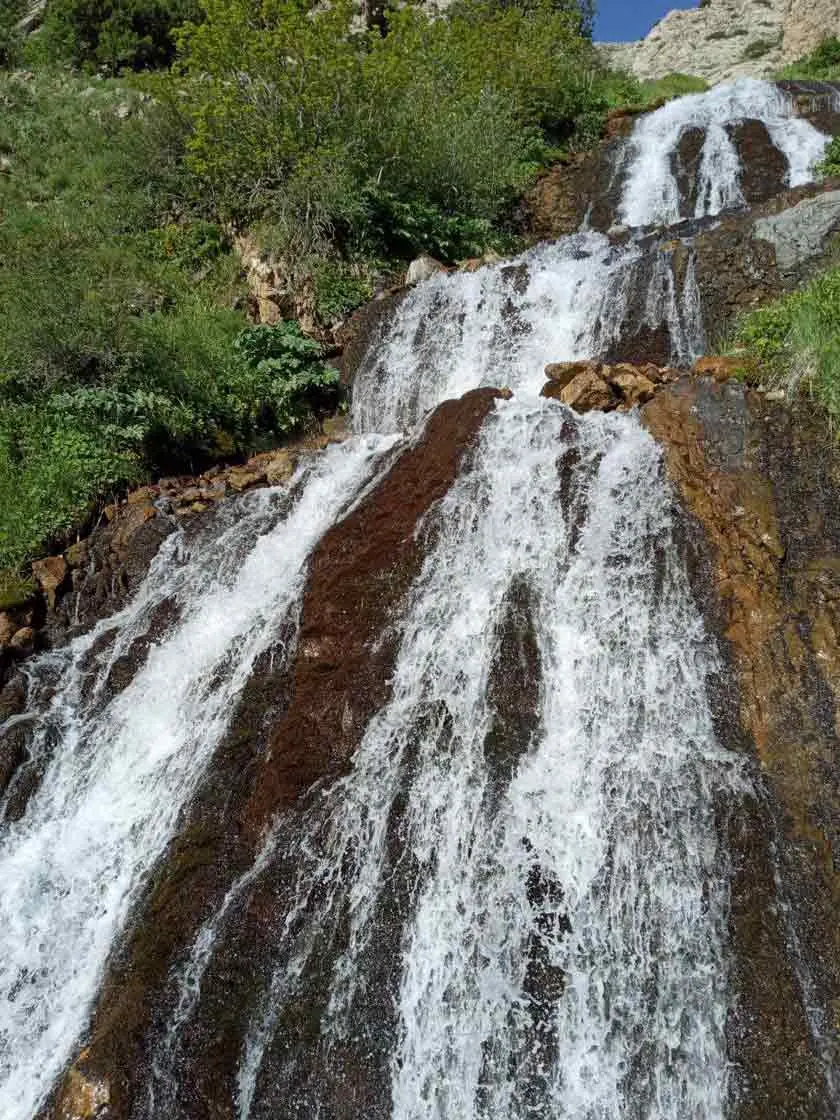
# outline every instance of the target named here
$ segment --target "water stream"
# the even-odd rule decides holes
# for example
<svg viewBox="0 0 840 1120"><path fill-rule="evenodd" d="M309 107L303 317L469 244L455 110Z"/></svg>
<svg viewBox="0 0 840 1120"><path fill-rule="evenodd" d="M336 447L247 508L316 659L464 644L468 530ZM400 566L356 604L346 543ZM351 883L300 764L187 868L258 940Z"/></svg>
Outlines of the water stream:
<svg viewBox="0 0 840 1120"><path fill-rule="evenodd" d="M349 774L321 792L292 832L279 820L258 860L208 918L172 979L172 1017L152 1056L148 1090L137 1115L176 1118L180 1033L198 1008L205 970L249 893L277 859L294 869L291 890L279 900L276 953L242 1039L234 1099L222 1105L240 1119L336 1117L331 1085L355 1054L354 1078L377 1086L364 1120L723 1120L730 1098L724 1027L731 998L727 941L727 856L718 843L714 806L745 788L740 769L716 741L706 688L717 660L689 591L659 452L634 415L577 417L538 396L545 362L602 353L618 340L644 249L586 231L477 273L435 277L406 297L382 346L364 364L354 389L354 439L312 460L286 488L263 491L231 507L203 537L168 539L134 602L89 635L33 663L30 701L45 773L23 817L0 832L0 1118L31 1120L85 1030L110 950L207 767L257 659L297 618L308 554L383 468L398 434L415 428L437 403L479 385L508 385L515 398L497 403L461 476L419 530L427 541L425 563L402 608L391 701L370 722ZM706 128L697 207L704 215L741 202L737 158L725 126L749 117L762 120L789 164L791 184L807 180L826 142L772 85L742 81L669 104L640 122L628 142L620 220L636 228L684 218L670 159L685 128ZM688 358L702 347L702 317L692 264L680 292L662 256L650 270L645 321L669 326L675 357ZM170 599L177 613L125 690L110 697L107 674ZM507 682L502 654L513 603L535 654L527 673ZM312 1052L303 1055L282 1036L290 1008L308 1000L321 1025ZM499 696L512 687L528 733L499 748Z"/></svg>

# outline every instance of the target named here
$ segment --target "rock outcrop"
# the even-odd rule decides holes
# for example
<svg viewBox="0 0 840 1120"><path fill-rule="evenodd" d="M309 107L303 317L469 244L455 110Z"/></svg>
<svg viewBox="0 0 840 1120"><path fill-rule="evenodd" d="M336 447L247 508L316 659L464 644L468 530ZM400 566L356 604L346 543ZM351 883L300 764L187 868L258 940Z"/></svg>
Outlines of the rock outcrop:
<svg viewBox="0 0 840 1120"><path fill-rule="evenodd" d="M721 735L754 762L753 791L739 815L726 823L733 855L731 930L740 1003L729 1024L730 1047L746 1078L741 1088L740 1120L764 1120L771 1116L807 1118L831 1115L823 1075L840 1058L840 929L837 922L840 879L840 601L840 454L822 419L808 405L798 408L772 403L737 382L722 384L708 378L682 381L658 394L643 410L644 422L663 446L666 465L699 540L698 596L728 658L738 689L727 688L720 697Z"/></svg>
<svg viewBox="0 0 840 1120"><path fill-rule="evenodd" d="M840 33L840 0L818 0L806 5L794 0L709 0L697 8L671 11L655 25L644 39L632 43L600 44L611 65L626 69L642 79L660 78L671 73L685 73L699 76L712 83L740 76L764 77L772 74L785 64L797 60L812 51L824 37Z"/></svg>

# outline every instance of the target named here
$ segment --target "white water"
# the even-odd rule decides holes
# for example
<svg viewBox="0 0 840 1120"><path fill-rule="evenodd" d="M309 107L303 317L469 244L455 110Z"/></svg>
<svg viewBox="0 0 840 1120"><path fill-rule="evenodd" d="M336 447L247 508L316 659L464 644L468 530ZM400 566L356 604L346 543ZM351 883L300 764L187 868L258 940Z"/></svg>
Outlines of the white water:
<svg viewBox="0 0 840 1120"><path fill-rule="evenodd" d="M330 822L301 837L291 859L300 866L299 895L285 901L289 915L273 985L247 1041L240 1076L239 1117L272 1115L251 1108L273 1023L297 989L320 935L349 907L349 944L336 962L321 1031L326 1041L320 1068L330 1070L332 1052L354 1037L370 954L377 952L377 917L397 870L388 854L387 831L398 795L405 799L401 829L403 860L413 862L411 912L402 938L396 1043L391 1062L392 1120L637 1117L662 1120L723 1117L727 1091L724 1025L729 998L725 949L726 875L714 828L715 799L739 789L737 770L715 743L705 684L714 662L672 541L672 505L656 446L632 417L592 415L576 425L553 403L504 401L483 431L472 469L458 480L432 519L444 529L409 597L390 703L370 722L350 776L328 792ZM536 732L509 778L500 777L484 751L493 716L488 689L507 594L515 583L528 588L541 664ZM536 950L563 976L564 992L535 1016L525 975ZM570 504L564 511L558 498L557 461L573 448L579 457ZM315 1116L318 1102L291 1094L285 1116ZM528 883L536 872L554 887L549 899L533 900Z"/></svg>
<svg viewBox="0 0 840 1120"><path fill-rule="evenodd" d="M247 500L245 511L220 534L188 545L179 536L165 543L138 598L127 610L54 656L62 684L42 718L41 736L59 740L42 782L20 822L6 826L0 838L0 1098L3 1120L29 1120L67 1060L97 991L106 958L137 891L167 843L228 722L257 657L274 643L284 622L294 621L307 555L320 536L370 478L378 457L394 441L369 439L328 451L297 484L303 490L285 518L278 506L279 491L263 491ZM146 663L125 690L104 706L89 703L83 696L86 657L103 632L115 625L119 632L114 654L98 670L100 688L114 659L145 631L154 607L170 597L177 602L182 616L150 651Z"/></svg>
<svg viewBox="0 0 840 1120"><path fill-rule="evenodd" d="M640 246L612 247L603 235L583 233L505 265L432 280L408 296L381 351L369 360L355 385L354 422L358 433L412 429L435 404L481 384L511 386L517 398L497 405L472 462L430 521L442 525L405 607L391 702L371 721L350 775L326 792L303 835L285 852L298 871L293 897L283 899L275 966L243 1042L235 1106L241 1120L266 1116L273 1075L286 1074L272 1049L283 1010L300 995L310 962L328 945L333 978L322 1018L323 1061L352 1041L391 881L407 874L391 864L387 829L399 803L404 861L413 868L404 923L387 1069L390 1120L696 1120L725 1117L728 1079L722 1028L730 996L727 979L725 854L716 847L714 801L736 794L741 778L714 741L705 684L715 665L672 541L671 502L655 446L632 417L593 416L574 423L559 405L537 400L545 362L600 353L617 340L633 286L646 276L645 326L669 325L675 354L688 359L702 344L699 298L692 263L680 296L664 251L645 269ZM329 452L315 467L288 512L275 491L250 497L215 539L167 541L137 599L115 619L34 667L36 706L55 677L61 685L40 715L45 776L24 817L0 836L0 1117L29 1120L83 1033L110 949L212 756L254 663L295 616L307 553L375 471L390 441L372 440ZM682 217L669 159L685 127L707 128L697 212L708 215L743 200L725 124L758 115L788 159L792 184L806 179L825 142L771 86L743 81L667 105L637 125L622 204L622 221L640 227ZM502 776L484 750L493 715L487 689L507 593L527 586L540 658L538 710L532 741ZM276 836L204 925L175 980L175 1012L153 1061L149 1117L167 1113L181 1030L200 1005L202 979L219 937L274 854ZM181 612L126 690L108 703L105 686L110 667L146 632L158 607L171 597ZM283 1102L288 1117L318 1117L321 1103L304 1092ZM558 987L536 999L528 974L537 958ZM580 457L565 501L556 464L566 450ZM88 666L96 641L113 626L116 639ZM340 953L330 939L348 916L350 929Z"/></svg>
<svg viewBox="0 0 840 1120"><path fill-rule="evenodd" d="M621 223L633 227L672 224L685 217L701 217L720 213L723 209L745 203L740 187L740 162L725 127L751 118L763 121L774 144L788 160L788 184L793 187L812 180L814 166L822 156L828 139L808 122L795 117L793 99L771 83L752 79L740 79L714 87L710 92L678 98L637 121L631 140L632 154L619 211ZM691 127L707 131L701 161L699 188L694 215L683 213L672 160L682 134Z"/></svg>

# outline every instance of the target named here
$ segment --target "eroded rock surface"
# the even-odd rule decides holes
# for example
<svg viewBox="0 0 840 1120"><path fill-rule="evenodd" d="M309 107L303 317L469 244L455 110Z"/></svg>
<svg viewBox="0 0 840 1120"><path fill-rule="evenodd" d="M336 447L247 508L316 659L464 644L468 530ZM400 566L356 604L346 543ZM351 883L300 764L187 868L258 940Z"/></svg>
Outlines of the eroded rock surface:
<svg viewBox="0 0 840 1120"><path fill-rule="evenodd" d="M755 761L756 798L728 825L733 854L732 934L741 1002L730 1023L730 1043L744 1076L740 1118L831 1116L823 1070L840 1056L840 927L837 922L840 887L840 741L840 455L821 418L806 407L800 410L773 404L734 381L722 384L708 378L682 381L658 394L642 413L647 426L663 445L667 467L688 513L701 528L712 579L706 594L706 612L727 650L738 687L736 721L748 753Z"/></svg>

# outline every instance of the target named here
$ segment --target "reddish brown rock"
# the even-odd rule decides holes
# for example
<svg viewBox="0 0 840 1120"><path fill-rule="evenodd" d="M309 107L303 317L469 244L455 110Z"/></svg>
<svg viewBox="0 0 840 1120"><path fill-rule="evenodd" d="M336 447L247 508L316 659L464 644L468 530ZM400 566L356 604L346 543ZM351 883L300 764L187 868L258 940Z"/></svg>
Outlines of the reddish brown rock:
<svg viewBox="0 0 840 1120"><path fill-rule="evenodd" d="M33 575L46 596L51 609L54 608L56 596L67 575L67 563L62 555L44 558L33 562L32 567Z"/></svg>
<svg viewBox="0 0 840 1120"><path fill-rule="evenodd" d="M738 1120L765 1120L770 1116L811 1118L832 1114L825 1098L821 1050L836 1064L840 1048L836 1010L840 1003L840 853L837 839L840 822L840 464L836 443L808 406L798 411L771 405L739 383L698 378L661 390L642 412L648 428L663 445L668 471L694 524L702 527L708 575L698 586L710 625L721 635L734 678L722 694L721 717L732 707L730 746L750 750L759 794L726 817L733 862L731 936L739 998L730 1023L730 1050L744 1080ZM808 1023L817 1007L827 1024L818 1049Z"/></svg>
<svg viewBox="0 0 840 1120"><path fill-rule="evenodd" d="M695 363L693 370L694 374L699 377L711 377L718 382L723 382L744 373L744 364L743 360L725 356L708 356L699 358Z"/></svg>
<svg viewBox="0 0 840 1120"><path fill-rule="evenodd" d="M389 674L395 651L392 640L383 639L388 619L422 562L422 548L414 532L419 519L453 484L462 458L498 396L497 390L481 389L441 405L430 419L420 442L403 454L373 493L343 521L327 532L312 557L301 619L299 655L294 669L293 702L276 730L267 762L256 781L245 815L247 831L256 839L274 813L319 779L346 766L371 715L385 704L389 690Z"/></svg>
<svg viewBox="0 0 840 1120"><path fill-rule="evenodd" d="M604 367L605 377L609 384L621 394L622 402L620 407L629 409L651 400L656 390L656 386L653 381L636 369L625 365L610 368Z"/></svg>

